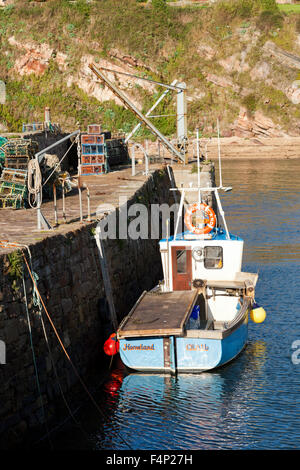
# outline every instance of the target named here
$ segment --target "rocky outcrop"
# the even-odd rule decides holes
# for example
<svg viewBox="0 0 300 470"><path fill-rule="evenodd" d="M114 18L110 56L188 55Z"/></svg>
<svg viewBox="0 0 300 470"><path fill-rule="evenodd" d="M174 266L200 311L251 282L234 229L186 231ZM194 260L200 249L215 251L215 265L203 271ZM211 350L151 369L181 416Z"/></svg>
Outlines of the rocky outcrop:
<svg viewBox="0 0 300 470"><path fill-rule="evenodd" d="M275 124L271 119L263 115L263 113L259 111L256 111L253 116L250 116L246 109L241 108L239 115L233 126L233 132L235 136L242 137L247 137L249 138L262 136L263 137L282 137L286 135L282 130L280 126Z"/></svg>
<svg viewBox="0 0 300 470"><path fill-rule="evenodd" d="M300 69L300 57L299 57L284 50L280 48L275 44L271 41L268 41L264 44L263 49L264 55L273 57L274 58L282 64L295 69Z"/></svg>
<svg viewBox="0 0 300 470"><path fill-rule="evenodd" d="M270 74L271 72L271 68L269 63L265 61L259 61L251 71L250 74L250 76L253 81L260 80L266 80Z"/></svg>
<svg viewBox="0 0 300 470"><path fill-rule="evenodd" d="M250 68L249 64L246 61L247 52L245 51L240 52L242 53L236 53L231 56L224 59L219 60L219 64L228 72L230 73L235 71L239 73L245 72L249 70Z"/></svg>
<svg viewBox="0 0 300 470"><path fill-rule="evenodd" d="M95 62L95 58L91 55L86 55L81 58L81 64L77 74L68 76L67 86L71 86L75 84L90 96L93 96L101 102L111 100L115 101L117 104L122 105L122 103L109 89L99 82L89 68L89 63L95 63L99 70L101 68L112 69L118 72L132 73L132 69L125 65L119 66L105 59L101 59ZM141 106L134 93L136 84L151 93L155 93L155 87L152 83L142 80L112 72L104 71L103 72L108 79L115 83L118 88L130 95L129 97L135 106Z"/></svg>
<svg viewBox="0 0 300 470"><path fill-rule="evenodd" d="M21 50L21 55L15 60L14 69L20 76L33 74L37 75L41 75L45 72L49 65L51 58L57 62L58 66L62 71L66 70L67 64L66 65L67 58L66 54L56 51L47 44L23 43L16 40L14 36L13 36L8 39L9 44Z"/></svg>
<svg viewBox="0 0 300 470"><path fill-rule="evenodd" d="M240 88L237 84L236 86L231 79L227 77L221 76L216 76L218 75L208 73L206 76L206 80L218 86L225 88L231 88L235 91L238 92Z"/></svg>

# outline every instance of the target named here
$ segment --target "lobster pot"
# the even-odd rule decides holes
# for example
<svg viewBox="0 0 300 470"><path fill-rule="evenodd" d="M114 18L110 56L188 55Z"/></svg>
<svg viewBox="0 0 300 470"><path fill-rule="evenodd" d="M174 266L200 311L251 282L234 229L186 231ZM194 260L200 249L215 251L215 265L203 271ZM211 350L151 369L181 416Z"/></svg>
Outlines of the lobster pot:
<svg viewBox="0 0 300 470"><path fill-rule="evenodd" d="M38 150L38 146L37 142L31 140L17 139L11 139L3 145L3 149L5 158L22 158L26 157L29 158L33 158L35 154Z"/></svg>
<svg viewBox="0 0 300 470"><path fill-rule="evenodd" d="M15 158L7 157L9 158L5 158L5 167L8 168L21 169L26 170L28 166L29 158L27 157L21 157Z"/></svg>
<svg viewBox="0 0 300 470"><path fill-rule="evenodd" d="M88 165L82 164L80 169L81 171L81 175L83 176L92 175L96 176L97 175L101 175L105 173L105 166L104 164L100 165L95 165L97 164L92 165Z"/></svg>
<svg viewBox="0 0 300 470"><path fill-rule="evenodd" d="M92 125L88 125L87 129L87 133L90 134L100 134L102 130L101 127L101 125L95 124L90 124Z"/></svg>
<svg viewBox="0 0 300 470"><path fill-rule="evenodd" d="M84 144L104 144L104 135L92 135L86 134L81 136L81 143Z"/></svg>
<svg viewBox="0 0 300 470"><path fill-rule="evenodd" d="M100 134L101 130L101 126L97 125L89 125L88 128L88 133L81 135L81 156L80 173L82 176L89 175L101 175L107 173L107 160L106 153L105 136L102 134Z"/></svg>
<svg viewBox="0 0 300 470"><path fill-rule="evenodd" d="M2 173L0 180L0 208L12 208L16 209L24 207L25 202L27 199L27 170L21 170L15 169L5 168Z"/></svg>
<svg viewBox="0 0 300 470"><path fill-rule="evenodd" d="M44 130L44 124L42 123L33 123L27 124L23 123L22 127L22 131L23 133L27 132L42 131Z"/></svg>

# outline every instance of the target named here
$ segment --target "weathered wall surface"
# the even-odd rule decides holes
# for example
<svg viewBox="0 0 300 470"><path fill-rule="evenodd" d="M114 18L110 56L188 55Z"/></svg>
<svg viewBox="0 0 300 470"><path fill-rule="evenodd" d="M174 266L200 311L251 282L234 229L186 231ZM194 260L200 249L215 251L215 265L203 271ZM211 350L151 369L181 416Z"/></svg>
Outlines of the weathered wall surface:
<svg viewBox="0 0 300 470"><path fill-rule="evenodd" d="M102 344L111 332L109 316L106 304L98 252L93 234L96 224L94 223L63 235L55 235L31 246L33 269L39 276L38 286L56 328L70 356L81 376L84 377L93 364L103 362ZM6 448L21 440L27 431L43 423L43 412L41 400L38 393L26 313L26 307L22 281L16 273L19 263L18 259L3 254L0 258L0 340L6 343L6 364L0 365L0 448ZM157 240L109 240L104 242L116 310L119 320L127 313L143 290L152 288L162 276L159 252ZM38 308L34 305L32 283L24 265L25 280L28 306L32 330L32 339L36 356L40 386L47 417L56 416L55 399L60 396L59 387L43 331ZM127 205L137 202L144 204L174 202L167 171L158 170L147 180ZM43 316L52 356L63 391L67 392L77 380L74 373L62 351L44 312Z"/></svg>

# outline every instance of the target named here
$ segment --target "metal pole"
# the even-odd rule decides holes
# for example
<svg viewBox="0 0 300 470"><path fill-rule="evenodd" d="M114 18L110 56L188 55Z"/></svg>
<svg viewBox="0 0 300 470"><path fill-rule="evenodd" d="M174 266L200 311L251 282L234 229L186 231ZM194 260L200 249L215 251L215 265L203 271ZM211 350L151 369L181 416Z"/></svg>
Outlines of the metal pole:
<svg viewBox="0 0 300 470"><path fill-rule="evenodd" d="M65 206L65 182L63 179L62 186L62 191L63 207L63 217L65 223L66 221Z"/></svg>
<svg viewBox="0 0 300 470"><path fill-rule="evenodd" d="M147 117L148 117L152 114L151 113L157 106L162 100L169 92L168 88L167 90L164 91L164 92L160 97L149 110L145 115ZM128 136L125 138L125 142L126 144L137 131L141 126L141 123L138 123ZM176 78L172 83L171 86L174 86L177 82Z"/></svg>
<svg viewBox="0 0 300 470"><path fill-rule="evenodd" d="M79 194L79 198L80 214L80 222L84 221L83 220L82 204L82 195L80 185L78 188Z"/></svg>
<svg viewBox="0 0 300 470"><path fill-rule="evenodd" d="M90 223L91 219L90 206L90 192L88 187L86 188L87 190L87 196L88 212L88 217L87 219Z"/></svg>
<svg viewBox="0 0 300 470"><path fill-rule="evenodd" d="M148 118L141 113L131 101L127 98L125 94L118 89L109 79L98 70L94 64L90 64L89 67L98 78L102 79L108 87L124 104L127 107L150 129L153 134L157 136L173 155L183 162L184 162L184 157L169 141L151 122ZM183 91L180 92L183 93Z"/></svg>
<svg viewBox="0 0 300 470"><path fill-rule="evenodd" d="M149 172L149 166L148 155L146 151L144 151L145 159L145 175L147 176Z"/></svg>
<svg viewBox="0 0 300 470"><path fill-rule="evenodd" d="M53 188L54 204L54 208L55 222L55 226L59 225L58 224L58 221L57 206L56 188L56 187L55 183L54 185L53 183Z"/></svg>
<svg viewBox="0 0 300 470"><path fill-rule="evenodd" d="M223 210L219 196L218 191L216 188L214 191L215 195L219 210L220 214L222 217L226 233L226 238L229 239L230 239L230 237L227 225L225 218L225 214Z"/></svg>
<svg viewBox="0 0 300 470"><path fill-rule="evenodd" d="M167 219L166 224L166 231L167 249L167 256L166 275L167 281L166 290L169 291L170 291L170 278L169 274L170 272L169 263L170 259L169 252L169 219Z"/></svg>
<svg viewBox="0 0 300 470"><path fill-rule="evenodd" d="M132 159L131 157L132 163L132 176L135 176L135 143L132 147Z"/></svg>
<svg viewBox="0 0 300 470"><path fill-rule="evenodd" d="M164 87L168 89L169 90L178 91L176 92L184 91L185 87L179 85L183 85L181 84L177 85L179 86L174 86L173 84L174 82L170 85L159 82L148 78L142 77L124 72L119 71L103 67L98 67L102 70L115 73L116 74L120 74L128 76L153 83ZM175 83L177 83L177 80L175 80Z"/></svg>
<svg viewBox="0 0 300 470"><path fill-rule="evenodd" d="M111 284L108 269L106 258L105 250L104 249L103 242L101 234L101 228L99 223L96 228L95 240L98 248L98 252L100 261L102 275L106 296L109 306L110 313L112 325L116 331L118 327L118 321L113 300L113 297Z"/></svg>
<svg viewBox="0 0 300 470"><path fill-rule="evenodd" d="M65 141L78 134L80 134L80 130L77 130L54 143L40 151L35 154L35 158L38 162L39 164L42 159L42 156L48 151L59 145ZM45 229L51 229L50 225L43 215L41 211L41 192L37 193L37 229L40 230L42 229L42 225L43 223ZM39 190L42 191L42 187L41 190Z"/></svg>
<svg viewBox="0 0 300 470"><path fill-rule="evenodd" d="M197 161L198 179L198 189L199 187L198 194L198 201L199 207L201 202L200 178L201 178L200 171L200 160L199 143L199 129L197 128L196 136L197 154Z"/></svg>
<svg viewBox="0 0 300 470"><path fill-rule="evenodd" d="M219 167L219 176L220 180L219 182L219 186L222 187L222 178L221 161L220 143L220 136L219 123L219 119L217 119L217 123L218 139L218 149Z"/></svg>
<svg viewBox="0 0 300 470"><path fill-rule="evenodd" d="M181 198L178 212L178 216L177 217L175 230L174 237L174 241L176 238L179 224L179 220L181 216L183 208L185 193L185 192L186 191L182 190Z"/></svg>

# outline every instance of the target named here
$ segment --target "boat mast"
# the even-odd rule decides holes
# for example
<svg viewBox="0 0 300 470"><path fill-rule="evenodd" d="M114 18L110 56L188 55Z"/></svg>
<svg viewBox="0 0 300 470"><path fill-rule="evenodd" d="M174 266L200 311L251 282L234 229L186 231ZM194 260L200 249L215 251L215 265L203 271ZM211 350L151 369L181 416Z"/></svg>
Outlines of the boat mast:
<svg viewBox="0 0 300 470"><path fill-rule="evenodd" d="M199 132L197 128L197 160L198 184L197 188L190 187L188 188L170 188L171 191L175 190L181 192L181 196L177 218L175 228L174 237L174 241L176 238L178 230L179 222L183 209L184 201L186 192L198 191L198 204L200 205L202 199L201 195L201 191L209 191L214 192L217 204L219 214L222 218L226 234L226 239L230 239L230 235L228 229L225 217L225 213L222 207L220 199L218 190L221 189L227 192L233 189L230 187L224 187L222 180L221 154L220 147L220 141L219 120L217 120L218 140L218 148L219 170L219 179L220 177L219 186L212 187L201 188L200 178L201 180L200 171L200 163L199 140ZM204 233L203 238L204 240Z"/></svg>

